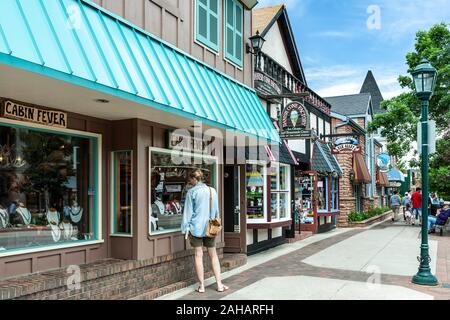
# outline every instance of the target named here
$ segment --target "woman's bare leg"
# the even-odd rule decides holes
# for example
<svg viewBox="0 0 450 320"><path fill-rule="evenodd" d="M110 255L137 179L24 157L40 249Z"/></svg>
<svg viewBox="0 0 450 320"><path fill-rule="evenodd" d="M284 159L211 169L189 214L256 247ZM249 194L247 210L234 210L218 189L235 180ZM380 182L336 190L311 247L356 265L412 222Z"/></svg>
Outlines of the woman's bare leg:
<svg viewBox="0 0 450 320"><path fill-rule="evenodd" d="M208 248L208 253L211 260L212 268L216 279L217 285L218 290L220 290L224 287L223 286L221 279L221 275L220 264L218 256L215 247L211 247L213 248Z"/></svg>
<svg viewBox="0 0 450 320"><path fill-rule="evenodd" d="M203 248L201 247L196 247L195 250L195 267L197 275L197 277L199 281L199 289L200 291L204 291L204 276L203 257Z"/></svg>

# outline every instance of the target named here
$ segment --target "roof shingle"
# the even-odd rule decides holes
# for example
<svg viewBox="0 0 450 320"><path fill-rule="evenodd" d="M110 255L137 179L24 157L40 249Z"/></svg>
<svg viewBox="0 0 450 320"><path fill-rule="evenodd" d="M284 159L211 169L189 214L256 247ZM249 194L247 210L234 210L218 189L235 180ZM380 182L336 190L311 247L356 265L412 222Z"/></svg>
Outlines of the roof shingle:
<svg viewBox="0 0 450 320"><path fill-rule="evenodd" d="M355 115L366 114L371 99L371 95L368 93L361 93L360 94L348 95L331 97L327 97L323 98L332 105L332 111L346 116Z"/></svg>

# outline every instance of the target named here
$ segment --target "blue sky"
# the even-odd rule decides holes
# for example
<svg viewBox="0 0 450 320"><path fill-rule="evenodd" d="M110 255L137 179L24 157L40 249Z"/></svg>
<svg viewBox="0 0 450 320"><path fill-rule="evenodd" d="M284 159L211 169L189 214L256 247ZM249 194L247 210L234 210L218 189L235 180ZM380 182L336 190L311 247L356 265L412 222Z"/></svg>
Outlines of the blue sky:
<svg viewBox="0 0 450 320"><path fill-rule="evenodd" d="M450 24L450 0L295 0L259 0L258 8L286 2L289 16L293 28L309 87L323 96L328 96L358 93L368 69L372 70L385 99L393 97L402 92L397 80L398 75L406 73L405 54L414 50L415 34L418 30L426 30L434 24L443 21Z"/></svg>

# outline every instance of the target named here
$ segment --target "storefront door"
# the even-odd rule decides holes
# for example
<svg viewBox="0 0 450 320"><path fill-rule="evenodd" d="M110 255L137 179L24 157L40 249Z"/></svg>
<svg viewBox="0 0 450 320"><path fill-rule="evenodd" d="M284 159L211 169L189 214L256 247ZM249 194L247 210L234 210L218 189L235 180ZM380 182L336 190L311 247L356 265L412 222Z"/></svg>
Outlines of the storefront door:
<svg viewBox="0 0 450 320"><path fill-rule="evenodd" d="M242 226L241 215L241 205L240 201L241 197L240 183L241 175L241 166L225 166L224 171L224 220L225 242L224 252L239 253L245 251L245 242L242 241L241 231L246 231Z"/></svg>

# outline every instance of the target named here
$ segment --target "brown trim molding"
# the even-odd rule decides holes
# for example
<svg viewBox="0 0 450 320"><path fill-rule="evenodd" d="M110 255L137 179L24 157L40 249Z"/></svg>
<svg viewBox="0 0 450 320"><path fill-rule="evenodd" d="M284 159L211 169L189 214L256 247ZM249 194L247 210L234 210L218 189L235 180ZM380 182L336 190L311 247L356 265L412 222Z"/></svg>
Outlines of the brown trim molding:
<svg viewBox="0 0 450 320"><path fill-rule="evenodd" d="M291 226L292 222L292 220L288 220L286 221L277 222L269 223L247 223L247 229L271 229L281 227L286 227Z"/></svg>

